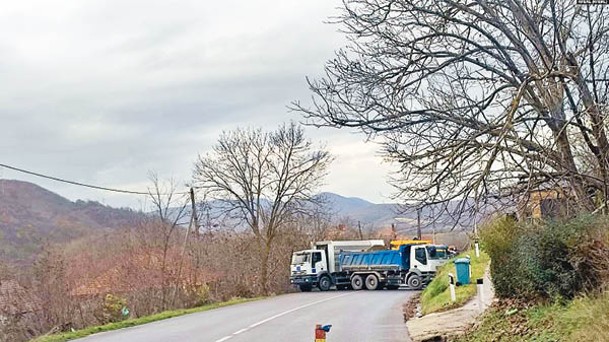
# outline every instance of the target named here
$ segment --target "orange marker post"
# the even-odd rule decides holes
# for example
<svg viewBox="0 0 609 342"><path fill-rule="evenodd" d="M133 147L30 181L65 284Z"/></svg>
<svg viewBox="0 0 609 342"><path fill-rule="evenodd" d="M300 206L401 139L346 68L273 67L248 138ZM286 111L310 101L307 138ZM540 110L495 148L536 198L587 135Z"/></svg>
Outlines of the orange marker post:
<svg viewBox="0 0 609 342"><path fill-rule="evenodd" d="M315 342L326 342L326 331L323 330L321 325L319 324L317 324L315 330Z"/></svg>
<svg viewBox="0 0 609 342"><path fill-rule="evenodd" d="M333 325L325 325L323 326L319 324L316 325L315 334L315 342L326 342L326 335L330 330L332 326Z"/></svg>

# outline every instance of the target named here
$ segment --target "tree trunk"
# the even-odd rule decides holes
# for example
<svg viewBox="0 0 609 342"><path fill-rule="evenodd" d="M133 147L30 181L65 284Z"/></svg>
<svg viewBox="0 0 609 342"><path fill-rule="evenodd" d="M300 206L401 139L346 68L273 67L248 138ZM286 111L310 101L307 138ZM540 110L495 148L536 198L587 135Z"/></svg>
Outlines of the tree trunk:
<svg viewBox="0 0 609 342"><path fill-rule="evenodd" d="M269 262L271 250L271 246L272 240L266 240L263 249L262 261L261 274L263 295L267 295L271 292L269 282Z"/></svg>
<svg viewBox="0 0 609 342"><path fill-rule="evenodd" d="M562 129L556 136L557 145L561 154L564 171L569 175L563 179L569 180L568 182L580 208L586 211L592 211L595 207L594 202L588 195L586 189L586 182L581 175L577 171L577 167L571 150L571 146L568 140L567 134L564 129Z"/></svg>
<svg viewBox="0 0 609 342"><path fill-rule="evenodd" d="M599 109L598 104L595 100L593 94L591 93L585 80L580 71L576 78L577 85L584 107L590 118L592 134L597 143L595 151L592 151L598 161L600 172L603 182L602 192L603 194L603 201L607 201L609 197L609 142L605 128L605 118L603 114ZM568 56L569 63L578 70L581 70L574 56L570 54Z"/></svg>

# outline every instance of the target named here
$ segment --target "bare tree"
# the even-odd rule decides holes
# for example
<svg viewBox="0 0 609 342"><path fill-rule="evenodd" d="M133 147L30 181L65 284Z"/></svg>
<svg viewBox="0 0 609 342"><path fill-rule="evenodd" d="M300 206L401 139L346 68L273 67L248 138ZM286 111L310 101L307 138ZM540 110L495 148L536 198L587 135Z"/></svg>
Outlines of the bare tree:
<svg viewBox="0 0 609 342"><path fill-rule="evenodd" d="M172 246L177 244L176 230L180 227L181 222L187 214L186 208L189 203L188 195L177 192L177 183L173 180L164 182L159 179L157 174L151 172L149 177L152 183L152 187L148 189L149 194L156 216L153 220L148 220L144 224L149 230L150 226L160 237L162 257L161 262L162 289L161 308L163 310L167 308L170 300L169 295L171 278L168 273L171 265L168 265L169 258L168 254ZM182 252L179 265L179 274L181 271L184 255ZM180 273L175 281L180 281ZM185 239L188 238L189 232L186 232ZM173 284L176 289L180 284ZM175 289L173 299L175 301Z"/></svg>
<svg viewBox="0 0 609 342"><path fill-rule="evenodd" d="M485 199L521 194L539 187L561 188L585 210L592 210L609 198L609 146L606 121L607 109L609 31L607 8L602 6L582 6L571 0L418 0L344 0L344 9L335 22L341 24L351 43L325 66L326 77L308 81L314 97L311 105L294 102L293 109L302 112L311 124L319 126L356 127L371 137L383 140L385 154L402 167L394 183L398 190L397 196L418 206L451 203L450 210L461 213L467 207L483 210L467 198Z"/></svg>
<svg viewBox="0 0 609 342"><path fill-rule="evenodd" d="M303 128L292 123L271 132L264 132L259 129L239 129L223 133L211 153L199 157L195 165L194 178L195 185L205 191L207 198L221 201L225 210L235 217L244 221L254 234L261 250L261 279L263 291L269 293L269 258L274 241L279 231L295 214L308 212L313 209L315 202L313 192L321 183L327 167L331 160L330 154L321 148L317 149L310 141L305 138Z"/></svg>

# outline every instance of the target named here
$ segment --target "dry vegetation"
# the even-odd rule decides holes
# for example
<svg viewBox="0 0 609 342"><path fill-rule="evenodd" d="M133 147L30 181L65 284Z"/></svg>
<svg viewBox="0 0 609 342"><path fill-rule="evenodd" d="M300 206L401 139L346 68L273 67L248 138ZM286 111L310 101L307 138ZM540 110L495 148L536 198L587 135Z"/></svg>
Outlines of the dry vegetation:
<svg viewBox="0 0 609 342"><path fill-rule="evenodd" d="M260 252L254 234L248 230L215 224L197 234L191 231L188 237L183 226L171 231L171 223L150 218L134 223L130 229L83 238L64 245L47 245L31 267L18 267L0 264L0 341L25 341L44 334L60 332L150 315L172 309L192 308L206 304L226 301L236 297L246 298L259 296L265 292L261 276ZM307 248L310 241L325 239L354 239L359 237L357 228L339 224L331 224L326 214L292 219L278 231L275 244L270 254L268 288L275 294L289 292L289 264L292 251ZM123 315L123 306L129 310L128 315Z"/></svg>

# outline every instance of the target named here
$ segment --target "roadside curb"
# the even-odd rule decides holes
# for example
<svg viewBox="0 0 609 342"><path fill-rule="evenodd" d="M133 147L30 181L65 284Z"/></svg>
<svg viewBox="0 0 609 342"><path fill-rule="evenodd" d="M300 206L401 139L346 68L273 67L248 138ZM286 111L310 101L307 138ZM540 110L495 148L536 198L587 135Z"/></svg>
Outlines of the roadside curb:
<svg viewBox="0 0 609 342"><path fill-rule="evenodd" d="M475 324L477 319L492 303L495 297L494 290L490 277L490 271L487 266L484 276L484 288L481 299L482 307L479 307L479 301L477 297L473 298L461 307L443 312L433 313L424 316L420 318L413 318L407 321L407 329L413 342L434 341L444 341L447 337L459 335L465 332L471 326Z"/></svg>

